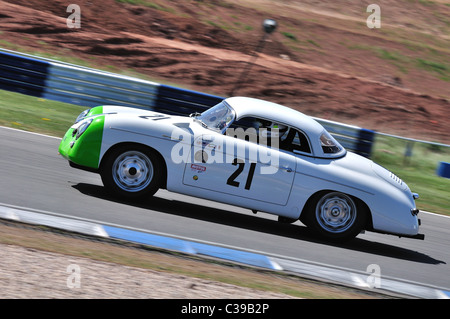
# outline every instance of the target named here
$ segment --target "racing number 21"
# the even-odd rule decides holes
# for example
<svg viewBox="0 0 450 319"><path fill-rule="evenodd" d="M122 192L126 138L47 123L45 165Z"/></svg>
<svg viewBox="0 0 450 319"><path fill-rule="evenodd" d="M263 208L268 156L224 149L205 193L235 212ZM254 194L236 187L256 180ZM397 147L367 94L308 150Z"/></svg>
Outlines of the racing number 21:
<svg viewBox="0 0 450 319"><path fill-rule="evenodd" d="M239 175L243 172L245 164L244 162L240 161L239 162L237 158L235 158L231 164L235 166L238 165L238 167L234 173L227 179L227 184L235 187L239 187L240 183L235 180ZM255 168L256 168L256 164L257 163L254 162L250 163L250 167L245 186L245 190L249 190L251 185L254 174Z"/></svg>

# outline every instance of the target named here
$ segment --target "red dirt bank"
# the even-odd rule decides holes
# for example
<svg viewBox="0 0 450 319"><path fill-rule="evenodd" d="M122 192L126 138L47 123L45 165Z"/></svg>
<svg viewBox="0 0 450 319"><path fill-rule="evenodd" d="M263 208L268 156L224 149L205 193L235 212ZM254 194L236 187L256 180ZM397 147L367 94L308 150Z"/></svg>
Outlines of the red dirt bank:
<svg viewBox="0 0 450 319"><path fill-rule="evenodd" d="M51 52L58 56L78 57L91 62L93 67L110 67L130 69L156 79L203 92L225 96L229 94L262 34L260 27L262 20L268 17L250 6L241 6L235 1L152 1L153 8L126 4L111 0L97 1L81 0L76 2L82 9L82 28L69 30L66 25L66 9L70 2L54 0L46 1L28 0L0 1L0 32L4 47L20 46L35 52ZM450 86L448 82L416 69L401 75L395 65L370 55L363 57L348 44L353 41L367 45L382 41L383 47L392 46L391 50L397 50L398 44L372 35L374 30L353 31L344 24L352 19L348 16L342 20L344 26L333 27L315 22L307 17L316 14L318 20L323 14L307 10L323 10L325 4L304 6L295 19L287 9L290 3L292 11L300 5L290 1L283 5L262 0L261 7L270 4L281 13L270 16L288 26L298 27L309 40L312 49L296 50L285 39L293 33L282 29L283 24L269 39L252 68L246 83L236 93L281 103L311 115L360 126L377 131L450 144L450 132L448 128ZM256 26L251 31L231 30L217 24L236 19L233 26ZM209 23L199 23L206 16L211 17ZM325 36L327 41L317 42ZM334 2L325 2L332 6Z"/></svg>

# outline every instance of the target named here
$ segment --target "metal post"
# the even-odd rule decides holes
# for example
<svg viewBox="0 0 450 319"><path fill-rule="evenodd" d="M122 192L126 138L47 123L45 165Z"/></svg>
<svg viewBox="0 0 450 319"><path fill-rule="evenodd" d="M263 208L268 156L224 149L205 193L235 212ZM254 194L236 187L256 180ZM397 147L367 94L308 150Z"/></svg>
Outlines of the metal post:
<svg viewBox="0 0 450 319"><path fill-rule="evenodd" d="M276 30L277 25L276 21L271 19L266 19L263 23L263 27L264 33L262 38L259 42L255 50L243 71L241 72L240 76L232 90L229 92L229 96L233 96L237 90L245 81L251 69L258 57L258 52L262 51L266 41L268 35Z"/></svg>

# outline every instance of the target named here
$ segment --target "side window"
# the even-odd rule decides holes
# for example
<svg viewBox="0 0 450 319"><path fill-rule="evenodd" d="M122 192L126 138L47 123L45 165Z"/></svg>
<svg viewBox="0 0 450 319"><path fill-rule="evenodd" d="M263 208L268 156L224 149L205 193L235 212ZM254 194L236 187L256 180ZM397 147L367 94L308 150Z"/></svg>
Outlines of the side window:
<svg viewBox="0 0 450 319"><path fill-rule="evenodd" d="M312 153L306 136L301 132L292 128L266 120L253 117L247 117L234 122L230 126L227 130L226 134L233 137L264 145L268 145L269 147L276 146L280 149L296 153L294 152ZM274 138L277 138L277 144L274 144Z"/></svg>
<svg viewBox="0 0 450 319"><path fill-rule="evenodd" d="M248 118L243 118L239 120L232 123L226 131L225 134L232 137L256 143L258 143L258 132L257 127L258 119L251 117L246 117Z"/></svg>
<svg viewBox="0 0 450 319"><path fill-rule="evenodd" d="M283 136L280 142L280 149L296 153L296 152L311 153L310 145L309 145L307 137L301 132L295 129L291 128L290 128L287 134L284 138L283 140Z"/></svg>

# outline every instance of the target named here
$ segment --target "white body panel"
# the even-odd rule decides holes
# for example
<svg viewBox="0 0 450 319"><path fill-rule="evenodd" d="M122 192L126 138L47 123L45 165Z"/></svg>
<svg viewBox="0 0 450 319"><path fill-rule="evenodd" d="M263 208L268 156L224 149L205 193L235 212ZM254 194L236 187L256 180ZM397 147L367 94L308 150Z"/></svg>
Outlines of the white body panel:
<svg viewBox="0 0 450 319"><path fill-rule="evenodd" d="M146 145L159 152L164 159L167 169L167 190L208 199L295 219L299 218L308 199L318 191L327 190L339 191L358 198L370 208L373 230L402 235L418 235L418 219L410 211L415 208L413 196L406 184L397 181L390 172L380 167L370 160L349 152L337 158L328 158L324 156L305 156L284 151L270 150L278 153L278 162L263 161L257 158L252 168L249 156L236 156L236 147L240 146L259 154L268 150L263 146L230 137L204 127L193 119L188 117L168 116L144 110L114 107L108 109L118 114L106 115L100 157L100 162L107 151L118 143L136 143ZM265 118L277 113L290 125L297 125L308 134L314 154L320 154L320 145L317 140L324 129L316 122L303 117L297 123L293 118L293 112L282 109L259 108L253 99L249 99L250 113L263 113ZM195 161L195 153L200 150L207 151L217 160L210 162ZM261 169L276 168L272 174L262 174ZM242 166L233 162L236 157L245 160ZM236 107L236 117L244 109ZM223 162L219 163L218 158L222 158Z"/></svg>

